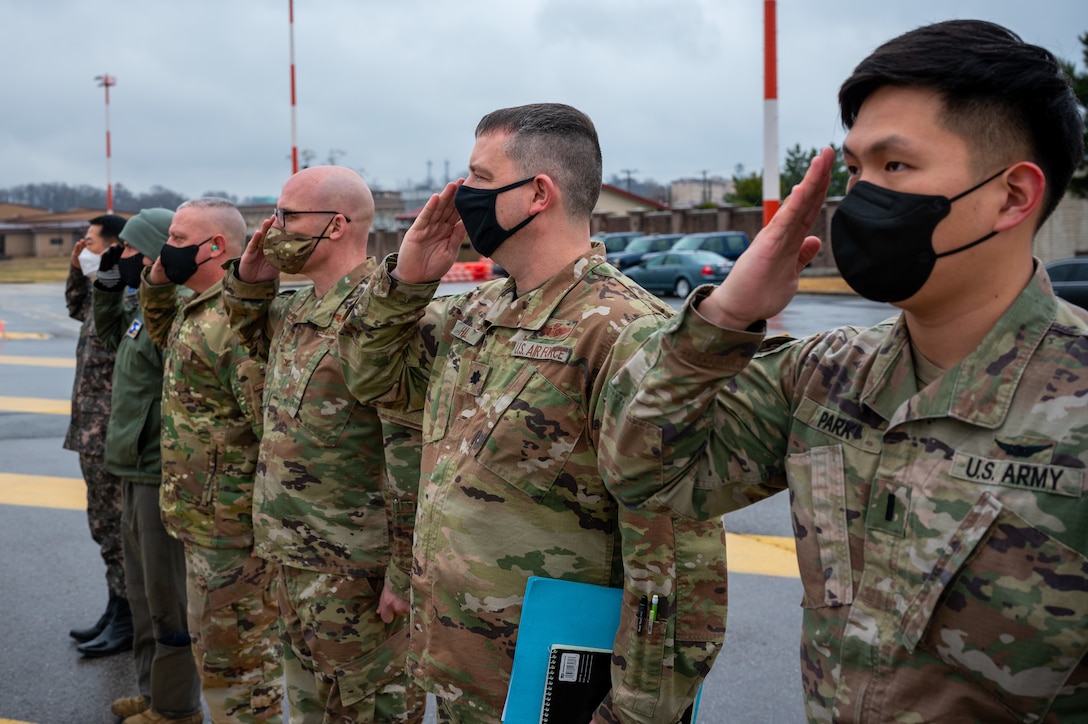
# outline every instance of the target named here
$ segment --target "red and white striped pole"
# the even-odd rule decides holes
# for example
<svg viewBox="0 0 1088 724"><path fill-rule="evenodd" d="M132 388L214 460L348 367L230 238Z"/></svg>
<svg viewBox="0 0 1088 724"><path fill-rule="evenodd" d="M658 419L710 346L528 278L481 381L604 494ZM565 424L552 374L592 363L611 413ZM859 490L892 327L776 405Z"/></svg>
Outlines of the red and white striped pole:
<svg viewBox="0 0 1088 724"><path fill-rule="evenodd" d="M291 137L292 149L291 153L292 167L292 175L299 171L298 161L297 138L296 103L296 85L294 49L293 0L288 0L289 4L290 48L290 91L291 113Z"/></svg>
<svg viewBox="0 0 1088 724"><path fill-rule="evenodd" d="M103 74L94 78L99 81L98 85L105 88L105 109L106 131L106 159L107 181L107 213L113 214L113 200L111 176L111 142L109 118L109 88L116 84L116 78L107 74Z"/></svg>
<svg viewBox="0 0 1088 724"><path fill-rule="evenodd" d="M764 162L763 185L763 226L767 225L780 206L780 179L778 163L777 55L776 48L776 0L764 0Z"/></svg>

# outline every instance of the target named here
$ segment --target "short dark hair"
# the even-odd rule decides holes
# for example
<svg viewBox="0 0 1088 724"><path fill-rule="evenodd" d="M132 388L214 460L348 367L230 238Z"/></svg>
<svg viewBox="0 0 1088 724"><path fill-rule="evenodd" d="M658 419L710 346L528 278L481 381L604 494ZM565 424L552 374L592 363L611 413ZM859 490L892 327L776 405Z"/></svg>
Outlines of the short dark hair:
<svg viewBox="0 0 1088 724"><path fill-rule="evenodd" d="M1021 152L1040 167L1047 181L1040 224L1051 214L1060 201L1083 153L1083 121L1069 80L1055 56L1042 47L1025 43L1017 34L999 25L979 20L952 20L917 28L881 45L858 65L839 90L841 120L847 129L852 127L865 100L881 86L919 87L934 90L941 96L944 106L941 123L966 141L981 174L1013 160Z"/></svg>
<svg viewBox="0 0 1088 724"><path fill-rule="evenodd" d="M540 103L497 110L483 117L476 128L476 137L496 132L512 134L505 149L524 174L545 174L551 177L563 192L566 212L574 218L590 218L600 193L602 184L602 157L597 133L589 116L570 106L556 103Z"/></svg>
<svg viewBox="0 0 1088 724"><path fill-rule="evenodd" d="M98 225L102 227L101 235L104 239L116 242L119 241L119 235L126 222L126 218L113 214L106 214L97 216L89 220L89 225Z"/></svg>

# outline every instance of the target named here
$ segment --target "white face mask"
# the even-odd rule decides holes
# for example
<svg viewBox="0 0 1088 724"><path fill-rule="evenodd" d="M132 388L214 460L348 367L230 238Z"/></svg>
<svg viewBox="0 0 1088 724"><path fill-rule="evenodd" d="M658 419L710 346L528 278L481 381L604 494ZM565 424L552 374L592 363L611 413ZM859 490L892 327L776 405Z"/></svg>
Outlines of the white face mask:
<svg viewBox="0 0 1088 724"><path fill-rule="evenodd" d="M85 276L93 280L97 275L99 269L101 254L97 254L87 248L83 248L79 254L77 259L82 272Z"/></svg>

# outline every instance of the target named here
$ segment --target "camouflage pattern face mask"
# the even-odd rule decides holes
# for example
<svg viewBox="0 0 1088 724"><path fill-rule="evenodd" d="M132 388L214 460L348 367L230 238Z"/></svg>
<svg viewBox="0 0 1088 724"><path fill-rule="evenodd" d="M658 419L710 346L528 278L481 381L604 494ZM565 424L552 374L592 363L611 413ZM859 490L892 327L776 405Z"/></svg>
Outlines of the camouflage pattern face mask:
<svg viewBox="0 0 1088 724"><path fill-rule="evenodd" d="M320 240L330 237L323 235L311 236L287 231L282 228L273 226L268 229L263 242L263 250L265 258L269 264L283 272L292 274L300 272L306 264Z"/></svg>

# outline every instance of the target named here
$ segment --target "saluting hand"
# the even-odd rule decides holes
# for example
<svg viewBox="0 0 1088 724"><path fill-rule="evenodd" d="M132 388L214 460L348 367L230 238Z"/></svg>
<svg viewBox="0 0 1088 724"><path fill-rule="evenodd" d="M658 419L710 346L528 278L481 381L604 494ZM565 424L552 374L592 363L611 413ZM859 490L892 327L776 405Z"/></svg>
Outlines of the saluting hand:
<svg viewBox="0 0 1088 724"><path fill-rule="evenodd" d="M247 283L258 283L272 280L279 276L279 270L268 262L265 258L263 248L263 238L274 221L275 216L271 216L262 223L261 228L253 234L240 259L238 270L240 280Z"/></svg>
<svg viewBox="0 0 1088 724"><path fill-rule="evenodd" d="M71 255L71 265L79 269L80 265L78 259L80 253L86 246L86 238L78 240L74 245Z"/></svg>
<svg viewBox="0 0 1088 724"><path fill-rule="evenodd" d="M163 285L170 282L163 267L160 254L153 263L147 276L147 281L153 285Z"/></svg>
<svg viewBox="0 0 1088 724"><path fill-rule="evenodd" d="M815 256L822 245L818 237L805 235L818 216L826 198L835 152L826 147L812 161L802 181L792 189L792 193L769 223L756 237L749 248L740 256L724 281L698 307L699 313L717 326L743 330L757 321L769 319L783 310L796 294L800 272Z"/></svg>
<svg viewBox="0 0 1088 724"><path fill-rule="evenodd" d="M399 250L397 265L393 272L394 277L407 283L424 283L439 280L452 266L456 260L466 235L463 224L454 204L454 197L458 188L465 180L460 179L447 184L440 194L432 195L415 221L405 235Z"/></svg>

